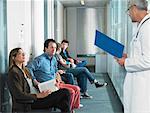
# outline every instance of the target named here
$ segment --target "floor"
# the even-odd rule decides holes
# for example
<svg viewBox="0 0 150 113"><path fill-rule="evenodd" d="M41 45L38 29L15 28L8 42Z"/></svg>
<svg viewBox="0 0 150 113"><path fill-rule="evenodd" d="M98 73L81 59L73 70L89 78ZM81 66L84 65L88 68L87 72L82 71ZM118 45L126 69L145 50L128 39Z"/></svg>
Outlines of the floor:
<svg viewBox="0 0 150 113"><path fill-rule="evenodd" d="M92 85L88 82L88 93L94 97L91 99L81 99L81 103L85 106L84 107L76 110L75 109L76 113L123 113L123 108L121 103L115 91L109 78L107 74L93 74L99 81L104 82L104 81L108 83L109 84L105 87L97 88L94 87L96 86Z"/></svg>

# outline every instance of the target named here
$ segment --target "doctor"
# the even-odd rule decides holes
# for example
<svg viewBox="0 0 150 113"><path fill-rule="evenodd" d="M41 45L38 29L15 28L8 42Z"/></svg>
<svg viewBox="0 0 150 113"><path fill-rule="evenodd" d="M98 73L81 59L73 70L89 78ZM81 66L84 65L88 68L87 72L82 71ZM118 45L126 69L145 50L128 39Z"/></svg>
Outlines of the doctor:
<svg viewBox="0 0 150 113"><path fill-rule="evenodd" d="M117 58L117 62L122 66L124 66L127 72L127 74L124 83L124 113L150 113L150 15L147 11L147 5L148 5L146 0L130 0L128 9L128 13L133 23L134 22L138 22L138 27L136 33L131 42L130 49L130 53L127 57L127 53L126 55L125 53L121 59Z"/></svg>

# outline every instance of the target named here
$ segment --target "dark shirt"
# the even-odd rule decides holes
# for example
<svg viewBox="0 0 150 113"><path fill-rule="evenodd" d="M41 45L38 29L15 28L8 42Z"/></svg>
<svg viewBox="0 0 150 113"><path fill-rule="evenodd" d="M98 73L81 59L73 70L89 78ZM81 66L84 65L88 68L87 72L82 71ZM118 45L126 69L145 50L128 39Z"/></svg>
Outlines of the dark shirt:
<svg viewBox="0 0 150 113"><path fill-rule="evenodd" d="M64 60L65 58L66 62L68 58L72 58L71 57L66 49L65 51L62 50L60 54Z"/></svg>

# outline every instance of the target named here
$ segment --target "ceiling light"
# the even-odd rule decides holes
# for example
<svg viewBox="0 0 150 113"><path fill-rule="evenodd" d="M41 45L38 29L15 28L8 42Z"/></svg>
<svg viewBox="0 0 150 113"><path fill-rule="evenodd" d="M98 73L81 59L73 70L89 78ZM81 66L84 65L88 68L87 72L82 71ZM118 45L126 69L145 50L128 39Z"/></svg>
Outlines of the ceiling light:
<svg viewBox="0 0 150 113"><path fill-rule="evenodd" d="M85 1L83 0L80 1L81 5L85 5Z"/></svg>

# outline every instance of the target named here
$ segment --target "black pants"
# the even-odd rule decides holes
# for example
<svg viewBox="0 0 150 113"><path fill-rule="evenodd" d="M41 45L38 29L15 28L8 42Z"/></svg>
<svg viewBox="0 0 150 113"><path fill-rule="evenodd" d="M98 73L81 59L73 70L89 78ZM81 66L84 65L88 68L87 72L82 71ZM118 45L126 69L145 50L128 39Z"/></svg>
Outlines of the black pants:
<svg viewBox="0 0 150 113"><path fill-rule="evenodd" d="M59 108L61 111L61 112L66 113L70 113L70 94L68 90L66 89L61 89L52 93L46 97L44 98L38 99L31 105L32 109L47 109L53 107Z"/></svg>

